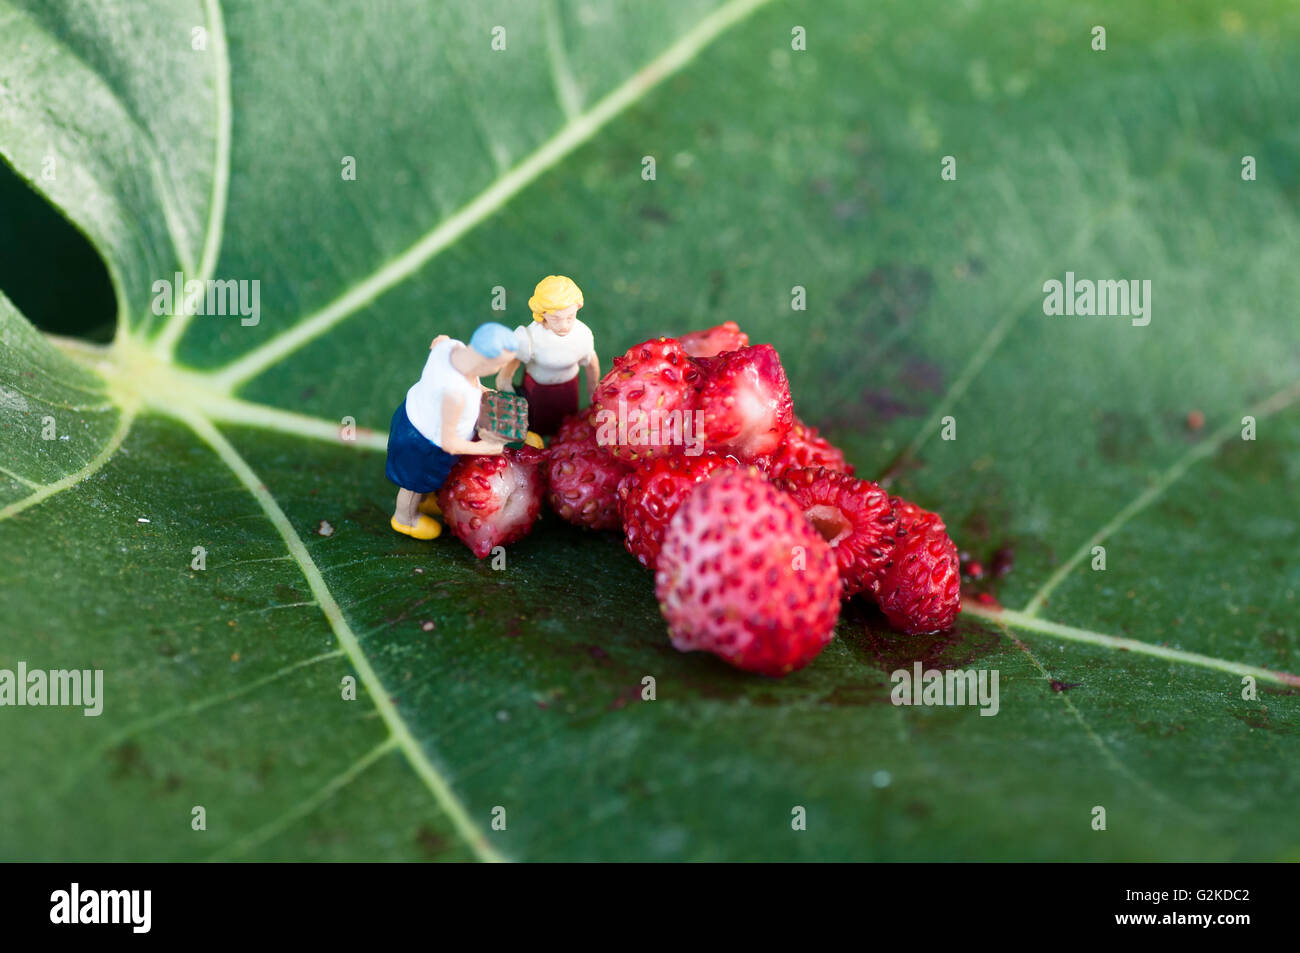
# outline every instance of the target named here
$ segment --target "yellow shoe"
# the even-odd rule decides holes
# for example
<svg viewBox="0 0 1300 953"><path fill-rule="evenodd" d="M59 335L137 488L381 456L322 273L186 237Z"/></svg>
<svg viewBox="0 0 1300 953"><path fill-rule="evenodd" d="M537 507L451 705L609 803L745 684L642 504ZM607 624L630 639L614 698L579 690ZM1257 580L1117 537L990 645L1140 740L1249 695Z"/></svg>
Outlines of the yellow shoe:
<svg viewBox="0 0 1300 953"><path fill-rule="evenodd" d="M431 516L438 516L442 515L435 493L426 494L419 506L419 511L424 514Z"/></svg>
<svg viewBox="0 0 1300 953"><path fill-rule="evenodd" d="M391 527L397 532L421 540L431 540L436 538L441 534L442 526L438 521L427 515L421 515L415 527L400 523L393 517L390 522Z"/></svg>
<svg viewBox="0 0 1300 953"><path fill-rule="evenodd" d="M542 437L534 431L528 431L523 441L526 445L534 447L538 449L544 449L545 445Z"/></svg>

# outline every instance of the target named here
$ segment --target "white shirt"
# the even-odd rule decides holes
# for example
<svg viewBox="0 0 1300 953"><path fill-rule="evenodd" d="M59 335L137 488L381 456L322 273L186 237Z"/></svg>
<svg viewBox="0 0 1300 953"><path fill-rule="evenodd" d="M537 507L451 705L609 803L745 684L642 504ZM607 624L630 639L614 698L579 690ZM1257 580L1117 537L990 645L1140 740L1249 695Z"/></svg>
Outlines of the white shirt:
<svg viewBox="0 0 1300 953"><path fill-rule="evenodd" d="M456 436L468 441L474 437L479 413L482 390L451 365L450 356L455 349L465 346L461 342L450 338L431 349L420 379L408 390L406 398L406 412L414 428L435 444L441 446L443 411L443 404L447 397L455 397L463 403L456 424Z"/></svg>
<svg viewBox="0 0 1300 953"><path fill-rule="evenodd" d="M528 325L515 328L516 356L525 367L526 372L539 384L559 384L573 379L579 373L579 365L587 361L594 353L594 339L591 331L582 321L575 319L571 331L566 335L560 337L535 320Z"/></svg>

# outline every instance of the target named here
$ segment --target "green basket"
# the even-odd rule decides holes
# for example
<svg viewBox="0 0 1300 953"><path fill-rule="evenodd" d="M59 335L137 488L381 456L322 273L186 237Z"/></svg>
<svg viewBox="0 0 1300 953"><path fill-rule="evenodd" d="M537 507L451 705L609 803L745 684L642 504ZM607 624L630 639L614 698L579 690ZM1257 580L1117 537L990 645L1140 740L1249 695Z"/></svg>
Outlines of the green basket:
<svg viewBox="0 0 1300 953"><path fill-rule="evenodd" d="M488 433L496 435L508 442L522 441L528 433L528 404L526 399L519 395L492 390L486 390L482 396L480 413L476 427L480 433Z"/></svg>

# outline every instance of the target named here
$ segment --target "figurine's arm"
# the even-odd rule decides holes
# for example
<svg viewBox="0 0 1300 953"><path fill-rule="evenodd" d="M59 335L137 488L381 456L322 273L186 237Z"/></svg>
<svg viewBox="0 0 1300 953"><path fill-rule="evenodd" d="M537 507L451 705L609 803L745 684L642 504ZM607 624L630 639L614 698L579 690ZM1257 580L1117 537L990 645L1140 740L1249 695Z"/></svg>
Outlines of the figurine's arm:
<svg viewBox="0 0 1300 953"><path fill-rule="evenodd" d="M505 446L504 442L488 439L475 441L461 439L456 433L456 427L463 405L460 399L453 397L445 398L442 410L442 435L441 449L453 455L475 454L480 455L493 455L500 454Z"/></svg>
<svg viewBox="0 0 1300 953"><path fill-rule="evenodd" d="M600 364L598 356L593 350L584 363L586 370L589 396L595 392L600 380Z"/></svg>
<svg viewBox="0 0 1300 953"><path fill-rule="evenodd" d="M517 358L503 367L498 373L496 379L496 384L497 390L510 393L514 393L514 376L521 363Z"/></svg>

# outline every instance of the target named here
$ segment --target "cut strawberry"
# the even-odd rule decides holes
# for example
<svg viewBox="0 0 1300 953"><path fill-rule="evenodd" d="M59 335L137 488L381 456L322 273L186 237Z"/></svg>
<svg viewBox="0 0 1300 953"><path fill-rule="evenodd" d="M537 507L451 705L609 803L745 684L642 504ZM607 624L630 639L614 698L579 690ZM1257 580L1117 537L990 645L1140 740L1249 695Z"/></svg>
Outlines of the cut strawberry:
<svg viewBox="0 0 1300 953"><path fill-rule="evenodd" d="M782 443L793 423L793 410L788 380L775 349L766 345L745 347L696 362L707 374L699 390L698 407L702 413L706 449L735 456L747 463L774 453Z"/></svg>
<svg viewBox="0 0 1300 953"><path fill-rule="evenodd" d="M694 358L707 358L726 352L735 350L749 345L749 338L734 321L727 321L722 324L703 330L689 332L678 339L687 354Z"/></svg>
<svg viewBox="0 0 1300 953"><path fill-rule="evenodd" d="M836 559L845 597L870 589L890 560L894 541L890 534L897 523L889 495L875 483L825 468L791 469L776 483L791 495L809 521L833 549Z"/></svg>
<svg viewBox="0 0 1300 953"><path fill-rule="evenodd" d="M540 468L547 454L528 446L517 449L506 449L501 455L463 455L454 466L438 495L438 502L448 528L481 559L489 555L494 548L515 542L528 533L540 513L543 484Z"/></svg>

